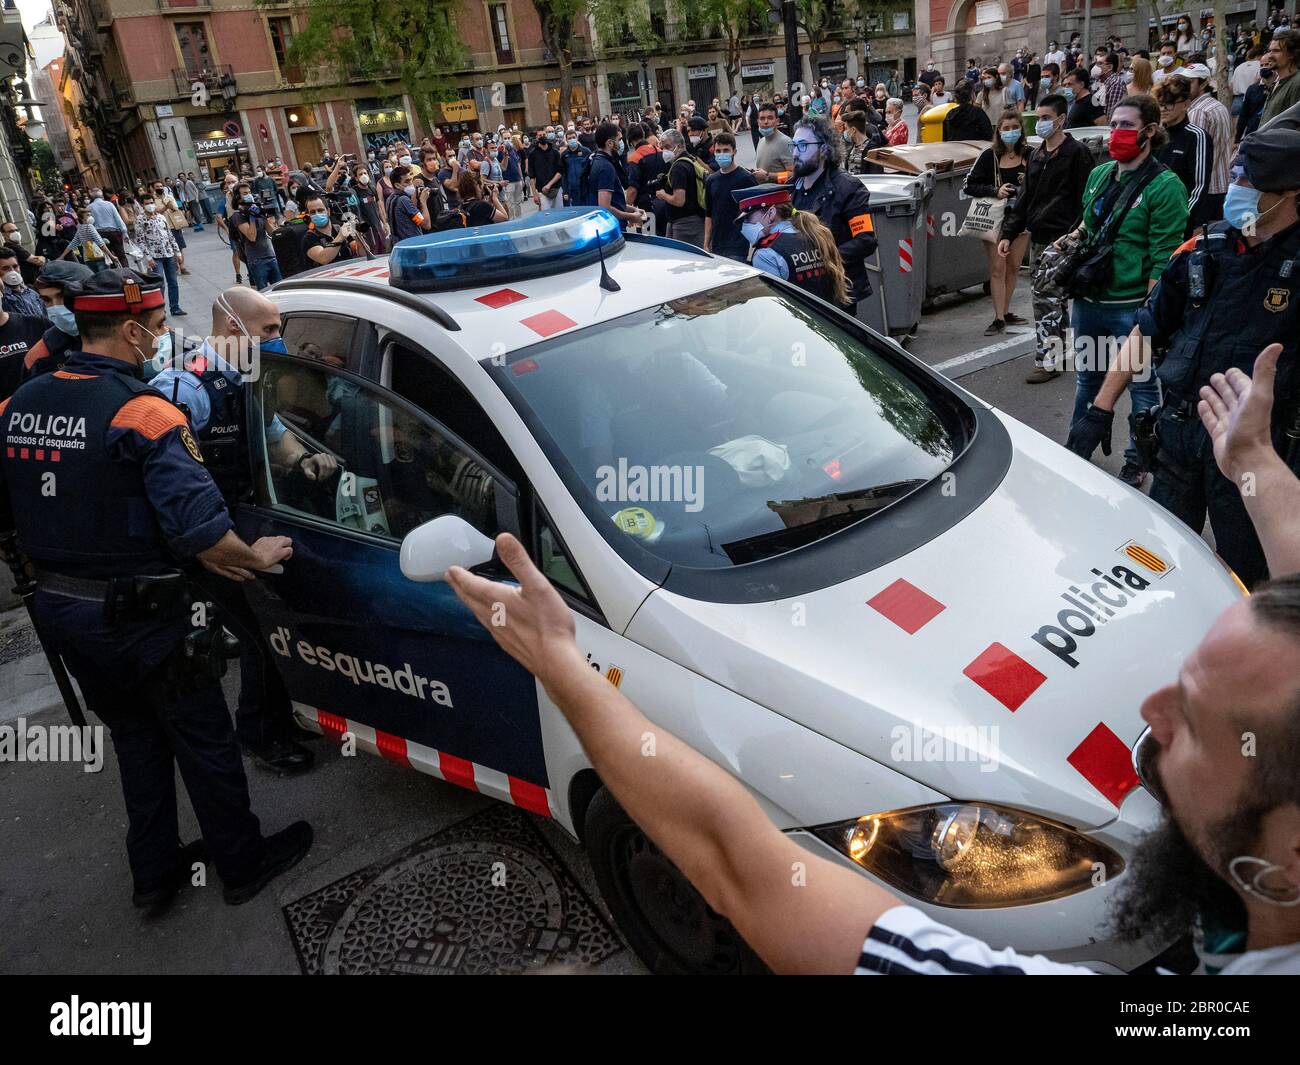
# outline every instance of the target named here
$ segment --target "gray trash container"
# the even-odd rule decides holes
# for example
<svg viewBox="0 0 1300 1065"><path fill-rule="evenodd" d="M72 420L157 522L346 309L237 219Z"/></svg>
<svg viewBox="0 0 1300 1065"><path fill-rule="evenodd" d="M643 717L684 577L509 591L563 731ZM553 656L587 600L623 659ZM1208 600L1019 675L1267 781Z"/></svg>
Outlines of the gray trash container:
<svg viewBox="0 0 1300 1065"><path fill-rule="evenodd" d="M919 326L927 276L926 219L934 184L932 172L914 175L863 175L859 177L869 190L872 219L878 248L866 263L872 287L871 295L858 303L857 317L879 333L895 336L913 334Z"/></svg>
<svg viewBox="0 0 1300 1065"><path fill-rule="evenodd" d="M926 269L925 299L983 284L988 280L988 267L981 241L956 236L970 204L960 196L966 177L975 160L988 144L964 140L876 149L868 153L869 160L897 173L919 174L928 170L933 172L934 185L927 216Z"/></svg>

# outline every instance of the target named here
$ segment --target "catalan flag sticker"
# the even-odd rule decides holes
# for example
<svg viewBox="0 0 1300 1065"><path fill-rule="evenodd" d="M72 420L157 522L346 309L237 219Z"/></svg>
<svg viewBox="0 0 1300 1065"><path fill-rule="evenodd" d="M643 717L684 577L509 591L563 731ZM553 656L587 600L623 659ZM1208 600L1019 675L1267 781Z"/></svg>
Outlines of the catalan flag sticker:
<svg viewBox="0 0 1300 1065"><path fill-rule="evenodd" d="M1138 565L1153 574L1158 578L1163 578L1176 568L1172 563L1167 561L1153 550L1135 541L1129 541L1120 548L1119 552Z"/></svg>
<svg viewBox="0 0 1300 1065"><path fill-rule="evenodd" d="M621 668L617 666L611 665L606 672L605 677L615 688L619 687L623 678L623 672Z"/></svg>

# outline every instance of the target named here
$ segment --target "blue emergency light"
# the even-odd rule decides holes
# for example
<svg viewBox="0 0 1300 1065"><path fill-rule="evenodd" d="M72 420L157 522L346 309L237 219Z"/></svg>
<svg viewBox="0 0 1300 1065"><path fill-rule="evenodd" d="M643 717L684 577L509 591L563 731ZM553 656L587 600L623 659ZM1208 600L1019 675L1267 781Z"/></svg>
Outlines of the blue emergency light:
<svg viewBox="0 0 1300 1065"><path fill-rule="evenodd" d="M389 253L390 284L407 291L439 291L543 276L593 263L625 246L619 221L604 208L570 207L542 211L521 219L493 225L449 230L400 240Z"/></svg>

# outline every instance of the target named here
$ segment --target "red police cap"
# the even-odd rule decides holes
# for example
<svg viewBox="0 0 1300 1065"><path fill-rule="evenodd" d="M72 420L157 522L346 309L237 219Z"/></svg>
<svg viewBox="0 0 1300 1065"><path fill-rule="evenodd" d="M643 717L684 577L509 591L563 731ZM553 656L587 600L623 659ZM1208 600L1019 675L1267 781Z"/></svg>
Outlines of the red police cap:
<svg viewBox="0 0 1300 1065"><path fill-rule="evenodd" d="M741 217L752 211L791 202L792 198L792 186L783 184L769 183L732 191L732 196L736 203Z"/></svg>
<svg viewBox="0 0 1300 1065"><path fill-rule="evenodd" d="M68 284L65 289L65 301L75 313L138 314L165 306L165 301L161 278L158 274L142 273L127 269L107 269L81 282Z"/></svg>

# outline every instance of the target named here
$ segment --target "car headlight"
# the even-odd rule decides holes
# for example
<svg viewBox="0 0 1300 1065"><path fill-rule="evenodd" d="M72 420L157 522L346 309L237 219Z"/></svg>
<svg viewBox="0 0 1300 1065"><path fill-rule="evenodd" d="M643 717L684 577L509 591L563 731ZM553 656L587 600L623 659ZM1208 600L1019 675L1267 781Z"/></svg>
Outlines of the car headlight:
<svg viewBox="0 0 1300 1065"><path fill-rule="evenodd" d="M954 802L866 816L812 830L820 838L899 891L926 902L958 908L994 908L1045 901L1073 894L1120 874L1124 860L1111 848L1067 827L1021 811L979 803Z"/></svg>

